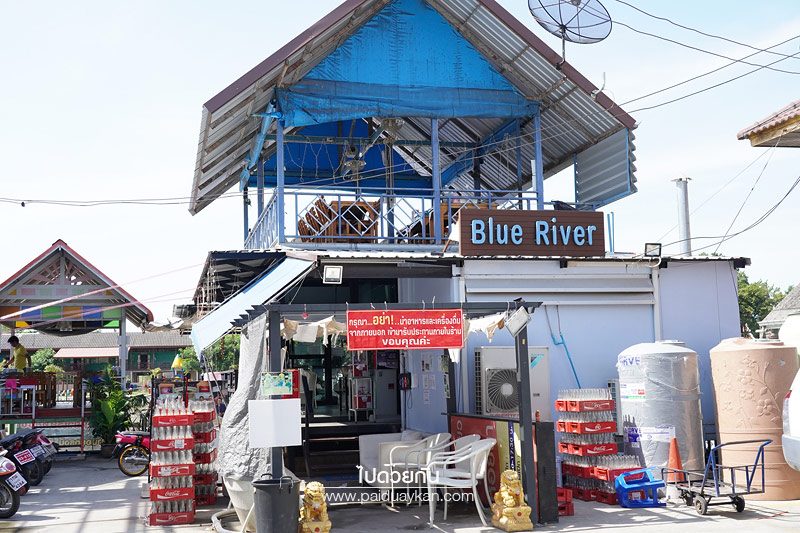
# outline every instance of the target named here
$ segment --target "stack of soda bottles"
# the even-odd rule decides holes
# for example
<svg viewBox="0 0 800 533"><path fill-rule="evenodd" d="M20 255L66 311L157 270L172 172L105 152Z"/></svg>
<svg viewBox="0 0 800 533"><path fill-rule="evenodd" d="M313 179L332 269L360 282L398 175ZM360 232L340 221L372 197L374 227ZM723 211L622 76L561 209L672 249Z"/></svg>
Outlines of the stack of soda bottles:
<svg viewBox="0 0 800 533"><path fill-rule="evenodd" d="M556 403L558 414L556 428L560 433L560 441L557 449L562 455L562 470L564 487L570 489L575 498L612 504L617 502L614 486L614 478L621 473L639 468L638 458L631 456L617 455L619 450L614 435L617 429L613 416L615 404L607 387L599 389L569 389L560 391Z"/></svg>
<svg viewBox="0 0 800 533"><path fill-rule="evenodd" d="M212 505L216 503L217 493L217 478L215 463L217 457L216 424L216 413L214 400L191 400L188 405L194 414L194 420L192 428L194 439L193 455L196 471L194 475L195 493L196 505Z"/></svg>
<svg viewBox="0 0 800 533"><path fill-rule="evenodd" d="M150 525L170 525L189 524L194 521L195 508L194 504L195 494L193 478L195 471L192 455L194 444L192 433L193 416L178 397L171 395L159 396L154 409L152 418L150 480L149 492L151 504L148 520Z"/></svg>

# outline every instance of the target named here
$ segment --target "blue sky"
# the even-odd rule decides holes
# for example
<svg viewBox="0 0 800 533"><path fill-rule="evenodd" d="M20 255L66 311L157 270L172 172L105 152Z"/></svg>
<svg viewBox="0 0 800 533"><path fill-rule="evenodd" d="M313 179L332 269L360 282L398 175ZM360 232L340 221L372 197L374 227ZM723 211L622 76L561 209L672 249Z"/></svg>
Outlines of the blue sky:
<svg viewBox="0 0 800 533"><path fill-rule="evenodd" d="M300 3L227 1L15 2L0 0L0 66L4 75L0 84L0 180L3 197L78 199L184 197L190 194L202 103L330 10L338 2L306 0ZM157 318L166 319L173 303L189 300L208 250L241 248L241 205L236 198L220 200L193 218L185 205L75 208L34 205L24 208L0 203L0 219L6 251L0 266L0 278L4 279L60 237L152 308ZM640 252L645 242L658 239L676 223L673 177L691 176L690 202L696 207L762 152L735 138L739 130L800 97L798 75L763 71L691 99L655 110L632 113L639 123L636 136L639 193L606 208L616 214L617 249ZM720 65L727 61L636 34L617 24L608 40L596 45L569 45L566 58L598 86L606 79L606 92L619 103ZM800 12L795 1L637 1L633 2L660 15L759 46L768 46L800 33ZM752 257L749 275L783 285L797 283L800 252L794 232L800 220L800 194L798 190L775 214L757 228L722 245L722 253ZM777 149L734 229L746 226L782 196L800 172L800 150ZM692 216L694 236L723 234L763 166L764 158ZM746 55L750 50L676 29L645 17L614 0L604 0L613 17L632 26L735 57ZM656 103L748 70L737 65L691 85L640 103ZM561 43L541 30L528 13L526 1L500 1L554 48ZM779 63L782 68L800 72L800 59ZM799 39L777 50L791 54L800 50ZM561 191L555 177L545 191ZM674 232L661 241L678 240Z"/></svg>

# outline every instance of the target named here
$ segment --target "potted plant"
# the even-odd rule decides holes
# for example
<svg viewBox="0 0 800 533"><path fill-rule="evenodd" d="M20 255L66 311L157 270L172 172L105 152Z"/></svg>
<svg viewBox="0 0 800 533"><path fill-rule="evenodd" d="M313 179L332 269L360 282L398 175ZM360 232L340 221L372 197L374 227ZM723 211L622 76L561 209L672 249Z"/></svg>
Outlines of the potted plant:
<svg viewBox="0 0 800 533"><path fill-rule="evenodd" d="M115 437L118 431L129 429L131 423L128 399L120 384L114 377L111 367L107 367L97 382L92 385L92 411L90 423L94 436L102 440L101 449L101 457L110 458L115 446Z"/></svg>

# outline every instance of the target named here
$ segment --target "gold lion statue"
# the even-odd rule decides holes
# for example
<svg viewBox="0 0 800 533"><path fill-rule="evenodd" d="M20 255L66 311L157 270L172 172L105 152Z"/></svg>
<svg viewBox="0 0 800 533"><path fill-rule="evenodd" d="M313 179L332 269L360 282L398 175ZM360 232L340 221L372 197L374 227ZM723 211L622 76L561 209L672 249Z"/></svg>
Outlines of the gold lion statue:
<svg viewBox="0 0 800 533"><path fill-rule="evenodd" d="M496 527L508 532L530 531L534 528L530 518L531 508L525 504L524 496L521 481L517 472L513 470L506 470L502 473L500 489L495 493L492 508L492 524Z"/></svg>
<svg viewBox="0 0 800 533"><path fill-rule="evenodd" d="M306 485L303 499L303 503L300 513L300 533L328 533L331 528L331 523L328 517L324 486L318 482L311 482Z"/></svg>

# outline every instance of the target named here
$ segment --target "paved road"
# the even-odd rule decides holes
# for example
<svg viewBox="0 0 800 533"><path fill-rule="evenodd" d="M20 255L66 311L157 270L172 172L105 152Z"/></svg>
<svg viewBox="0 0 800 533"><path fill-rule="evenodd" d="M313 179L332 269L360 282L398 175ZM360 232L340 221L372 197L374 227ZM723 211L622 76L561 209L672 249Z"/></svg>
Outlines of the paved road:
<svg viewBox="0 0 800 533"><path fill-rule="evenodd" d="M140 496L146 478L125 478L112 461L89 459L78 462L57 463L42 484L23 498L20 511L12 520L0 521L0 532L29 533L93 533L174 532L179 533L210 532L210 510L202 511L195 525L167 528L145 527L144 520L149 502ZM761 533L800 532L800 501L784 502L748 502L745 512L737 515L729 506L713 508L707 517L698 516L694 510L684 507L650 510L631 510L576 501L574 517L565 518L557 525L538 527L536 531L553 531L582 532L602 528L604 533L675 533L680 531L731 533ZM404 507L395 512L376 505L351 508L332 509L330 515L335 530L351 533L427 530L427 507ZM447 523L443 523L441 508L437 514L437 530L453 533L474 533L497 530L479 527L476 511L470 504L451 505Z"/></svg>

